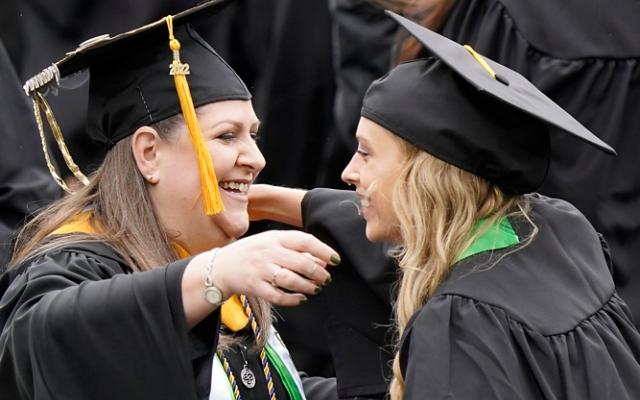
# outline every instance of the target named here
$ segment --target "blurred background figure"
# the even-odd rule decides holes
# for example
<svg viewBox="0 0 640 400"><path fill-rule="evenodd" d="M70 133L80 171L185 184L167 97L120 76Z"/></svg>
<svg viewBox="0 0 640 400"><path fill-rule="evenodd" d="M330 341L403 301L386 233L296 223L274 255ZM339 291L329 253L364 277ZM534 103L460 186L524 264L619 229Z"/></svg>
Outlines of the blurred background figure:
<svg viewBox="0 0 640 400"><path fill-rule="evenodd" d="M321 158L325 140L332 127L333 82L330 34L330 19L327 0L308 0L304 2L289 0L235 0L210 26L200 28L200 32L214 44L247 84L253 94L256 112L261 120L261 149L269 161L259 180L265 182L293 187L313 187L316 183L317 170L322 169Z"/></svg>
<svg viewBox="0 0 640 400"><path fill-rule="evenodd" d="M396 26L384 13L383 8L368 0L329 0L329 7L331 12L332 34L333 75L335 83L335 94L333 104L333 128L325 144L322 168L319 168L316 186L335 188L345 188L345 184L339 178L341 172L356 148L355 133L364 94L371 82L386 73L391 65Z"/></svg>
<svg viewBox="0 0 640 400"><path fill-rule="evenodd" d="M22 223L25 217L59 196L60 190L49 174L42 155L41 145L38 139L36 124L31 107L11 63L2 41L0 40L0 109L0 173L0 273L3 272L10 257L13 234L18 225Z"/></svg>

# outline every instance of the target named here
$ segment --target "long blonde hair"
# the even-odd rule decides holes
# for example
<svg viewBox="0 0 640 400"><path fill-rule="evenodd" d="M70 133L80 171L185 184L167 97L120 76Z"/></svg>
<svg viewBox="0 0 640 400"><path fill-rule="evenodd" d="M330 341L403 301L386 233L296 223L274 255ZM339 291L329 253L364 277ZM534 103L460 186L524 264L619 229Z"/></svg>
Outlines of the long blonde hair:
<svg viewBox="0 0 640 400"><path fill-rule="evenodd" d="M107 154L101 165L92 175L88 185L61 199L42 211L23 227L17 235L14 253L9 265L13 268L50 251L77 244L101 242L105 243L121 256L130 268L135 271L145 271L175 261L179 258L169 237L161 225L153 207L144 178L139 172L132 151L131 144L132 136L119 141ZM82 211L91 211L92 215L90 222L98 233L92 234L49 235ZM186 126L181 114L151 125L165 141L175 140L179 132ZM257 320L263 332L268 332L271 321L271 310L267 302L256 298L249 298L250 302ZM230 343L226 338L221 338L221 343ZM263 346L266 339L266 334L263 339L259 345Z"/></svg>
<svg viewBox="0 0 640 400"><path fill-rule="evenodd" d="M506 215L520 215L527 219L528 201L525 196L508 196L496 186L479 177L434 157L402 139L396 138L400 143L406 157L398 180L393 192L393 208L399 223L401 246L396 252L401 272L401 280L395 309L398 338L402 335L408 321L429 299L446 278L458 258L484 230L473 231L480 218L486 221L483 226L487 228ZM404 383L399 364L399 356L397 352L393 364L394 376L391 385L391 399L395 400L403 398ZM535 236L535 230L526 242Z"/></svg>

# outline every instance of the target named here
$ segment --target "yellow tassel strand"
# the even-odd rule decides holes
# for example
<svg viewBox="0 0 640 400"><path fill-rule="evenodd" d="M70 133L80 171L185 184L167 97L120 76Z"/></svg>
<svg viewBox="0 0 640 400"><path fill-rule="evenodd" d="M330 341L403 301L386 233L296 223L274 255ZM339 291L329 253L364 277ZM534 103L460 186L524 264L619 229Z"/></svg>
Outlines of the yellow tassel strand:
<svg viewBox="0 0 640 400"><path fill-rule="evenodd" d="M165 17L169 33L169 46L173 53L173 61L170 67L170 75L173 75L176 88L181 108L196 155L201 181L201 188L204 210L207 215L213 215L225 211L220 194L217 179L210 154L206 146L196 115L188 83L186 77L189 73L189 65L181 63L179 54L180 44L173 34L173 30L172 15Z"/></svg>
<svg viewBox="0 0 640 400"><path fill-rule="evenodd" d="M492 78L496 79L496 74L493 70L480 54L475 51L470 45L465 45L463 46L478 63L492 76Z"/></svg>

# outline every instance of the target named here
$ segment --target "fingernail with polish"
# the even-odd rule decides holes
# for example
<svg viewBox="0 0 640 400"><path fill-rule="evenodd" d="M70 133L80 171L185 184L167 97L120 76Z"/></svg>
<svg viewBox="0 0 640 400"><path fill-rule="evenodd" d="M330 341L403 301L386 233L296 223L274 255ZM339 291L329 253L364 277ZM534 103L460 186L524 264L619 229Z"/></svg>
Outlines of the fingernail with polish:
<svg viewBox="0 0 640 400"><path fill-rule="evenodd" d="M314 295L315 293L316 295L320 293L322 291L322 287L318 286L317 286L314 291Z"/></svg>
<svg viewBox="0 0 640 400"><path fill-rule="evenodd" d="M299 304L301 305L306 303L308 302L308 298L307 297L303 297L305 298L301 299Z"/></svg>
<svg viewBox="0 0 640 400"><path fill-rule="evenodd" d="M328 277L323 284L325 286L331 283L332 282L332 278L330 277Z"/></svg>
<svg viewBox="0 0 640 400"><path fill-rule="evenodd" d="M340 256L336 254L335 254L330 257L330 263L334 266L340 264L341 260Z"/></svg>

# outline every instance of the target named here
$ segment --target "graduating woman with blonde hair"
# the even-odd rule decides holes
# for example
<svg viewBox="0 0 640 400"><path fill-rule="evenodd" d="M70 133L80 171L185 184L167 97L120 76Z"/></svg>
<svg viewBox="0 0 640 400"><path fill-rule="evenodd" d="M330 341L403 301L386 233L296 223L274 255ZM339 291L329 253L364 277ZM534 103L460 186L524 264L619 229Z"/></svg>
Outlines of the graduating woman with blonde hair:
<svg viewBox="0 0 640 400"><path fill-rule="evenodd" d="M395 310L399 339L390 391L392 399L632 399L640 397L640 335L632 324L628 308L616 293L611 274L607 246L583 215L571 204L534 193L546 178L553 141L548 128L555 127L607 153L616 153L520 75L476 53L399 16L392 16L423 44L434 57L402 63L371 85L365 96L357 134L358 148L341 178L356 187L360 213L366 222L364 235L371 241L396 243L401 279ZM318 189L305 193L267 187L256 189L256 216L268 217L279 213L259 204L278 197L302 200L301 221L306 227L320 224L338 245L355 253L370 253L372 248L344 224L355 211L347 205L353 194Z"/></svg>

